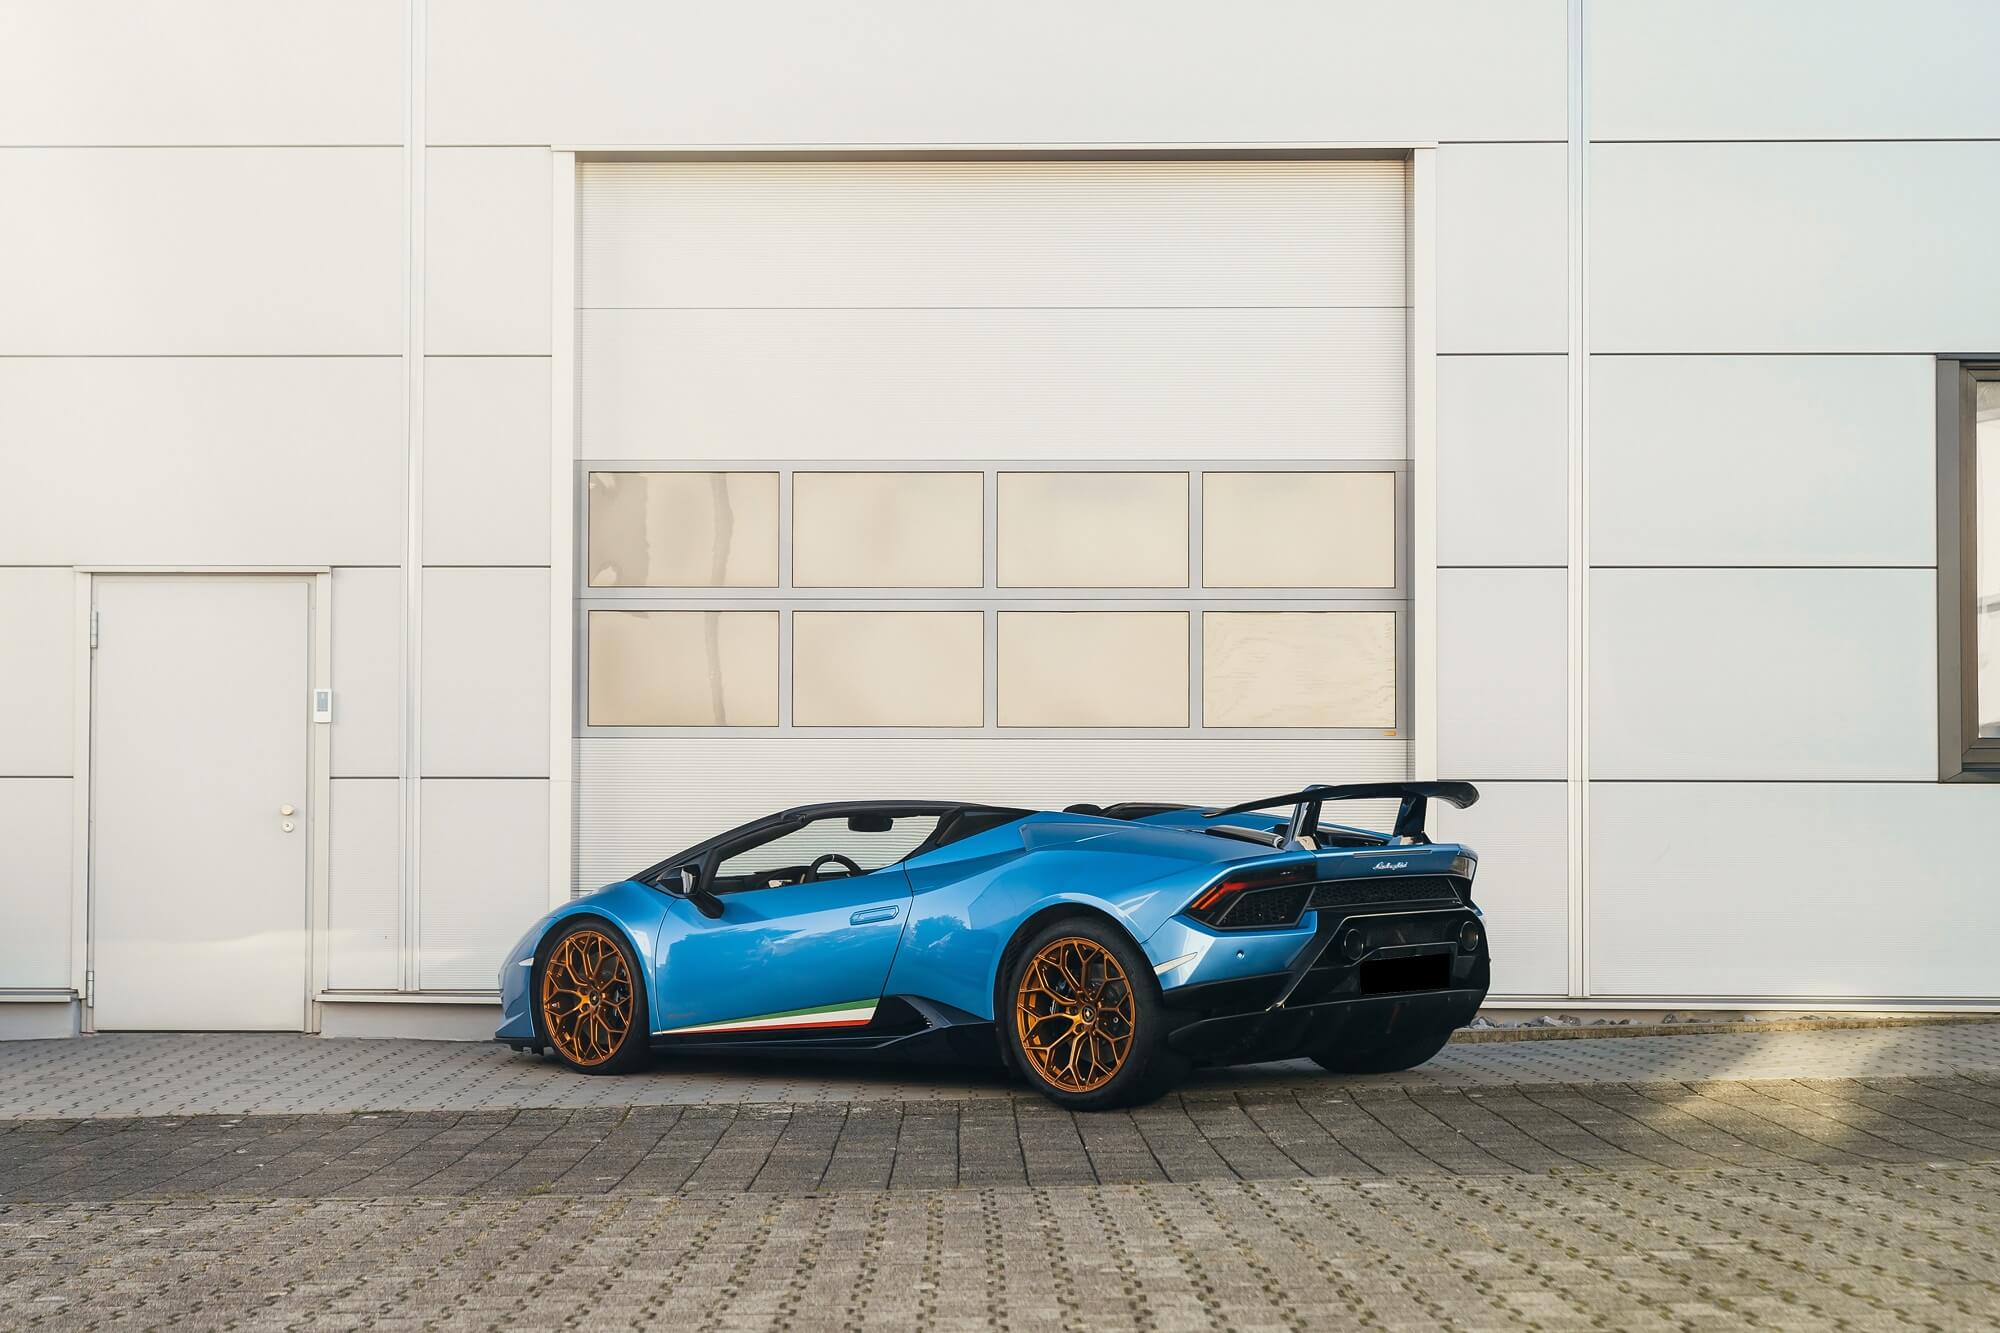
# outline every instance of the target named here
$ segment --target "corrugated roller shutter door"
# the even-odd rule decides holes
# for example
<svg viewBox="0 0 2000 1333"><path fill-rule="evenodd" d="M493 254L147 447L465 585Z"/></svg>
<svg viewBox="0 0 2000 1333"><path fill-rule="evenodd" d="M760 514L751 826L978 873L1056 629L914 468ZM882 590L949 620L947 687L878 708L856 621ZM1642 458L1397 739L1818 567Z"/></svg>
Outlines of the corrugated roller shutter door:
<svg viewBox="0 0 2000 1333"><path fill-rule="evenodd" d="M780 471L817 466L986 469L1041 468L1188 469L1194 521L1204 468L1401 466L1407 450L1407 169L1401 160L1120 162L586 163L580 170L578 289L579 454L589 467ZM812 732L777 729L583 729L577 747L579 884L595 884L742 818L798 801L872 795L951 795L1032 803L1228 795L1273 781L1401 776L1409 764L1404 732L1219 735L1202 731L1198 696L1187 733L1012 734L994 724L992 645L987 645L987 724L977 731ZM787 567L779 587L751 591L579 589L588 607L812 608L826 595L792 588ZM1191 588L1036 592L1033 606L1188 609L1256 604L1256 590L1201 590L1198 533L1190 545ZM1002 610L1026 602L996 584L989 553L983 587L944 594L862 589L831 596L837 604Z"/></svg>

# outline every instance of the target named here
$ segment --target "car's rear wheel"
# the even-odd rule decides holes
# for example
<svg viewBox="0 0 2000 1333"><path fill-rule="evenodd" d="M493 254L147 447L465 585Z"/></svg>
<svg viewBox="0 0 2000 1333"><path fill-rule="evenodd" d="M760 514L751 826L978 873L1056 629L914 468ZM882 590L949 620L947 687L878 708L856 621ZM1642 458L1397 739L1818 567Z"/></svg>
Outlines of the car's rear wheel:
<svg viewBox="0 0 2000 1333"><path fill-rule="evenodd" d="M1413 1068L1426 1062L1443 1050L1455 1029L1448 1028L1424 1029L1371 1040L1337 1042L1311 1054L1311 1058L1324 1069L1332 1073L1361 1074L1399 1072Z"/></svg>
<svg viewBox="0 0 2000 1333"><path fill-rule="evenodd" d="M539 1033L563 1062L585 1074L623 1073L642 1064L648 1049L648 1027L645 994L636 960L614 931L600 923L583 920L563 930L550 941L536 969L536 1016Z"/></svg>
<svg viewBox="0 0 2000 1333"><path fill-rule="evenodd" d="M998 1017L1009 1062L1039 1091L1062 1106L1084 1111L1143 1104L1160 1096L1186 1068L1166 1046L1165 1011L1154 975L1144 956L1121 930L1095 917L1074 916L1048 923L1015 949L1004 983Z"/></svg>

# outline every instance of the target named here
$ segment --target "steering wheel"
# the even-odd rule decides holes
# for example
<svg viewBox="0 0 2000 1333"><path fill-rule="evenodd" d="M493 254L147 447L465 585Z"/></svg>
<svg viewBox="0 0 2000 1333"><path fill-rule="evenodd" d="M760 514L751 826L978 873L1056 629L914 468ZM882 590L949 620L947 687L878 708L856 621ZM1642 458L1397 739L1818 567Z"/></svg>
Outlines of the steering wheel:
<svg viewBox="0 0 2000 1333"><path fill-rule="evenodd" d="M821 878L820 873L821 868L830 863L837 863L845 867L849 875L857 876L864 873L859 865L849 857L835 852L829 852L816 857L809 865L801 882L806 883L816 882Z"/></svg>

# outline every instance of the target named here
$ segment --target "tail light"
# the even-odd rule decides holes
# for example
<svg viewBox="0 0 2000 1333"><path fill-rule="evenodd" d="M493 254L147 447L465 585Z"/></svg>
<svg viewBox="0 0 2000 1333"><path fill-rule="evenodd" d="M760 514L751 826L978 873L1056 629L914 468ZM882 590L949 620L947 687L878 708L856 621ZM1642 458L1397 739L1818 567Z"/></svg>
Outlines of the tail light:
<svg viewBox="0 0 2000 1333"><path fill-rule="evenodd" d="M1302 863L1288 866L1260 869L1224 878L1200 893L1187 907L1187 914L1210 925L1236 927L1281 926L1296 923L1305 908L1313 869L1309 864Z"/></svg>

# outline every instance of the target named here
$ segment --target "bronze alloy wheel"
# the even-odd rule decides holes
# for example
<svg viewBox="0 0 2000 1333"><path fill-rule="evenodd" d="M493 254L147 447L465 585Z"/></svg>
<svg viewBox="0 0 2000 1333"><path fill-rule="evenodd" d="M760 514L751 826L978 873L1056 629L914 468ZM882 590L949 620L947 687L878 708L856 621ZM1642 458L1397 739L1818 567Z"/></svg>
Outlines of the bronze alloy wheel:
<svg viewBox="0 0 2000 1333"><path fill-rule="evenodd" d="M1015 1017L1021 1048L1037 1075L1053 1087L1068 1093L1088 1093L1104 1086L1122 1070L1130 1054L1135 1033L1135 1001L1131 983L1116 957L1099 942L1080 936L1063 936L1045 945L1030 959L1022 975L1015 1001Z"/></svg>
<svg viewBox="0 0 2000 1333"><path fill-rule="evenodd" d="M623 951L608 935L593 929L581 929L559 939L542 971L541 1010L545 1034L561 1055L574 1064L588 1067L602 1064L616 1056L632 1026L634 1007L634 982Z"/></svg>

